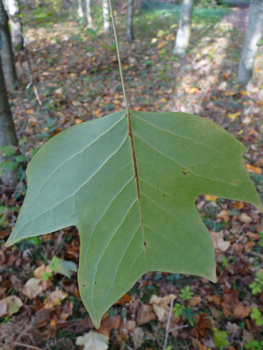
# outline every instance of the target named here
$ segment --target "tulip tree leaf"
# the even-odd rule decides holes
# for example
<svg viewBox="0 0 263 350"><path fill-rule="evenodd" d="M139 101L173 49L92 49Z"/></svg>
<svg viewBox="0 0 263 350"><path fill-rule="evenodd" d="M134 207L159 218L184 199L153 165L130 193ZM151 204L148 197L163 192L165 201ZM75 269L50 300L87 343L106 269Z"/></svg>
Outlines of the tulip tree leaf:
<svg viewBox="0 0 263 350"><path fill-rule="evenodd" d="M185 113L147 113L130 111L128 119L125 111L121 111L96 120L74 126L56 136L44 145L29 164L27 172L28 178L28 191L15 227L7 243L9 246L22 239L55 231L71 225L76 225L80 233L80 259L78 275L81 297L96 327L99 327L101 318L108 308L133 286L136 281L147 271L163 271L199 275L216 282L214 251L212 241L206 228L195 207L196 196L200 194L208 194L235 200L247 201L262 210L262 204L245 168L242 157L245 150L244 146L218 125L208 120Z"/></svg>

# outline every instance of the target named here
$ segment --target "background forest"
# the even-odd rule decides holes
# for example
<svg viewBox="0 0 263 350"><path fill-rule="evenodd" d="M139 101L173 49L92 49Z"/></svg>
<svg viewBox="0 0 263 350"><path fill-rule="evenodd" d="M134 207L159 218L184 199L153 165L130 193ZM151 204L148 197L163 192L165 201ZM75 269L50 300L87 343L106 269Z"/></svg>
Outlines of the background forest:
<svg viewBox="0 0 263 350"><path fill-rule="evenodd" d="M252 206L243 202L226 200L205 194L198 197L196 206L210 233L215 248L218 280L216 284L196 276L151 272L147 274L105 314L100 329L96 331L80 298L77 281L77 270L79 254L79 236L76 227L69 227L58 232L24 240L7 249L4 245L14 225L25 196L27 184L25 171L28 163L43 144L62 131L74 125L125 109L117 62L116 47L111 25L107 0L21 0L18 6L17 0L0 0L0 126L0 160L1 164L0 203L0 350L40 349L44 350L75 349L127 349L202 350L217 349L240 350L244 349L263 350L263 229L262 214ZM131 109L137 111L178 111L191 113L211 120L219 124L247 147L243 161L263 201L263 51L262 47L263 19L263 0L240 1L192 0L178 1L168 0L158 1L148 0L126 1L112 0L117 23L126 89ZM10 28L12 41L8 37Z"/></svg>

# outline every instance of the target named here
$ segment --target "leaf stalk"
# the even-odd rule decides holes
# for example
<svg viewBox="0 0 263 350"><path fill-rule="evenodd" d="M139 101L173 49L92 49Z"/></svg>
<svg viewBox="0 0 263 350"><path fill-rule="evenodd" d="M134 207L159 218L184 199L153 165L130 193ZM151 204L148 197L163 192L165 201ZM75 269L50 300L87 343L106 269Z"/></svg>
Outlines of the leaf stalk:
<svg viewBox="0 0 263 350"><path fill-rule="evenodd" d="M107 0L109 1L109 6L112 22L115 40L116 44L116 48L118 60L119 69L121 81L125 103L127 115L128 119L129 117L129 108L127 99L126 94L122 69L121 59L120 54L119 44L117 32L116 28L116 24L114 15L112 7L111 0Z"/></svg>

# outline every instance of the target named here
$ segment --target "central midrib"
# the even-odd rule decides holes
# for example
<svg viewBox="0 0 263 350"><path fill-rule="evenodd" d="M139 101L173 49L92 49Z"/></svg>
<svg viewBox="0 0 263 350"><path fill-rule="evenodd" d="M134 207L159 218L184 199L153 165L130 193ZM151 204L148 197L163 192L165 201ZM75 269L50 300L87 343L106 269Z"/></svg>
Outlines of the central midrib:
<svg viewBox="0 0 263 350"><path fill-rule="evenodd" d="M147 256L147 243L145 237L144 227L142 211L141 199L140 190L139 180L137 163L135 151L134 141L132 128L130 118L130 111L127 111L128 127L128 131L131 142L132 155L133 159L133 163L135 175L137 191L138 200L139 204L140 214L141 224L143 236L143 241L145 252L146 259L146 263L148 271L149 271L149 266Z"/></svg>

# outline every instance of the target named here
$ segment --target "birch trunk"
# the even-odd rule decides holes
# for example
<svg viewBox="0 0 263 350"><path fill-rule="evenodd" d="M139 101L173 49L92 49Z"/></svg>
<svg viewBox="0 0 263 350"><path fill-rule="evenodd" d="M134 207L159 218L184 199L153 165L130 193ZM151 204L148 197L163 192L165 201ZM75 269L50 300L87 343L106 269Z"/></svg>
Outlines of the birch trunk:
<svg viewBox="0 0 263 350"><path fill-rule="evenodd" d="M263 25L263 0L251 0L250 4L249 15L249 21L245 40L238 69L238 83L242 86L247 86L251 81L253 77L254 63L258 48L257 44L262 37Z"/></svg>
<svg viewBox="0 0 263 350"><path fill-rule="evenodd" d="M109 33L110 29L110 22L109 9L109 5L108 0L102 0L103 13L104 27L104 33Z"/></svg>
<svg viewBox="0 0 263 350"><path fill-rule="evenodd" d="M133 41L134 39L133 22L133 4L134 0L128 0L128 9L127 26L127 38L129 42Z"/></svg>
<svg viewBox="0 0 263 350"><path fill-rule="evenodd" d="M88 28L92 28L93 24L92 22L91 11L91 0L86 0L86 8L87 24Z"/></svg>
<svg viewBox="0 0 263 350"><path fill-rule="evenodd" d="M8 21L8 17L5 9L2 0L0 0L0 48L1 52L2 68L3 72L6 86L9 91L13 90L17 82L14 58L12 49L11 38L9 30Z"/></svg>
<svg viewBox="0 0 263 350"><path fill-rule="evenodd" d="M9 145L10 146L18 146L18 143L17 139L11 111L9 104L7 95L2 67L1 56L0 57L0 147ZM3 173L0 176L3 184L8 187L15 188L17 184L16 172L13 170L9 170L5 169ZM0 163L7 159L2 156L0 151Z"/></svg>
<svg viewBox="0 0 263 350"><path fill-rule="evenodd" d="M84 15L82 5L82 0L78 0L78 16L80 19L83 18Z"/></svg>
<svg viewBox="0 0 263 350"><path fill-rule="evenodd" d="M8 12L11 24L11 32L12 42L15 49L21 49L23 48L23 44L22 27L20 19L20 12L18 0L7 0L8 2Z"/></svg>
<svg viewBox="0 0 263 350"><path fill-rule="evenodd" d="M186 48L188 47L191 30L191 26L193 9L194 0L183 0L182 2L180 18L179 23L179 27L177 33L175 44L175 46L173 52L175 55L184 56L185 54Z"/></svg>

